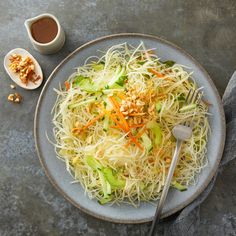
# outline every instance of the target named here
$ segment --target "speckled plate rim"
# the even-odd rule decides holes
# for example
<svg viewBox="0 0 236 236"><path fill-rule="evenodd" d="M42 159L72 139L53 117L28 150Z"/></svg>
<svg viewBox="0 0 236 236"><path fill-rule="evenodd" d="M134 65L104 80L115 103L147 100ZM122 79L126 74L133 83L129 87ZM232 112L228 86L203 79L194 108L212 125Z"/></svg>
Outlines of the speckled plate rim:
<svg viewBox="0 0 236 236"><path fill-rule="evenodd" d="M41 164L47 176L52 184L59 192L66 199L72 204L84 212L96 218L115 223L124 223L133 224L144 223L152 221L152 217L146 218L139 220L131 220L114 219L110 217L106 217L93 212L85 208L81 205L77 203L66 194L63 190L56 182L50 173L44 160L42 157L38 142L38 131L37 126L38 120L38 116L40 109L41 100L48 85L48 84L53 77L56 72L60 69L60 67L77 53L83 49L88 47L91 45L101 41L114 38L125 37L141 37L156 40L172 47L177 50L184 55L194 62L205 76L211 87L217 99L217 103L220 111L221 129L222 134L221 139L219 151L217 154L217 159L216 159L214 168L209 175L205 182L201 186L196 193L191 196L187 201L183 202L180 206L176 207L169 211L165 213L162 217L163 218L167 217L177 212L185 207L191 203L195 199L199 196L208 185L215 174L217 170L223 153L225 141L226 133L226 129L225 116L223 106L218 91L209 75L203 67L192 56L176 45L164 39L157 36L147 34L135 33L120 33L101 37L86 43L76 49L71 53L63 60L59 64L53 71L50 75L45 84L40 94L36 107L34 121L34 136L36 148L37 153Z"/></svg>

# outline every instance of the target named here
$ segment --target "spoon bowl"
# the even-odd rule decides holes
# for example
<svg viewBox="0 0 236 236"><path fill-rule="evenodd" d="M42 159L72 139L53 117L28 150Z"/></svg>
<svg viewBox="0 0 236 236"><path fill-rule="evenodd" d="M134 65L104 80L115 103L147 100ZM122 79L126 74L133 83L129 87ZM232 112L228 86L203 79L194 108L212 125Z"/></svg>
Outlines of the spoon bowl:
<svg viewBox="0 0 236 236"><path fill-rule="evenodd" d="M38 88L42 83L43 79L43 75L42 70L39 64L35 58L27 51L25 49L19 48L17 48L12 50L7 53L4 59L4 67L6 71L12 80L19 86L23 88L28 90L32 90ZM14 72L9 68L10 63L10 58L12 54L18 54L22 56L23 58L28 56L29 57L31 58L34 64L35 68L35 73L41 77L40 79L33 83L34 82L29 82L27 85L23 83L22 82L19 77L19 74L18 74Z"/></svg>

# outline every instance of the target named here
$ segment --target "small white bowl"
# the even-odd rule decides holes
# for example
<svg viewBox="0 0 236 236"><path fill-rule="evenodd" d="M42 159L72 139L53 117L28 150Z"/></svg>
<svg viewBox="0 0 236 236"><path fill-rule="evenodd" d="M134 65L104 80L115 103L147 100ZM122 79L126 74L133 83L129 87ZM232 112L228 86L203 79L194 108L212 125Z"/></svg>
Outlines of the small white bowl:
<svg viewBox="0 0 236 236"><path fill-rule="evenodd" d="M4 67L6 71L12 80L19 86L25 89L32 90L38 88L42 83L43 79L43 75L42 70L39 64L35 58L27 51L24 49L20 48L16 48L7 53L4 59ZM35 83L31 82L30 82L26 85L23 83L21 81L18 73L14 73L9 67L10 63L10 58L12 54L18 54L22 56L23 58L29 56L32 60L35 66L35 73L41 77L41 79L37 80Z"/></svg>
<svg viewBox="0 0 236 236"><path fill-rule="evenodd" d="M55 53L60 50L63 46L65 42L65 35L64 31L61 26L57 18L53 15L48 13L44 13L33 18L27 19L24 24L25 24L29 38L33 46L39 53L44 54L51 54ZM47 43L40 43L35 40L32 36L31 31L31 25L35 22L40 19L44 18L47 17L51 18L56 22L58 29L57 35L56 36L51 42Z"/></svg>

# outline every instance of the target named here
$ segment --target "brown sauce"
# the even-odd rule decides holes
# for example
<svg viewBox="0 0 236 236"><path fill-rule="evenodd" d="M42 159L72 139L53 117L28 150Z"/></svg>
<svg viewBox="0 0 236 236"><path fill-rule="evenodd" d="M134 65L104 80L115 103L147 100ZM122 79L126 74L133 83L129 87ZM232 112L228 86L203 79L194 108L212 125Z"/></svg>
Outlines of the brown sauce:
<svg viewBox="0 0 236 236"><path fill-rule="evenodd" d="M57 23L53 19L49 17L45 17L38 20L31 25L31 33L34 40L40 43L48 43L52 41L56 36L58 32L58 28Z"/></svg>

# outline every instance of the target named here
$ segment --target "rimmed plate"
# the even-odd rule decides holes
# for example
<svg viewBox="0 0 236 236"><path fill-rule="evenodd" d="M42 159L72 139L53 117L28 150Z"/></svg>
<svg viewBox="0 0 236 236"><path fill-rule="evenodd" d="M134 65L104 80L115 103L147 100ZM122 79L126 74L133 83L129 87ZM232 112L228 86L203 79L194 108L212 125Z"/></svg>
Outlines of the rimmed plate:
<svg viewBox="0 0 236 236"><path fill-rule="evenodd" d="M45 132L53 141L51 110L55 102L56 95L52 88L58 88L60 82L62 83L74 72L73 68L83 64L88 57L94 55L100 55L99 50L104 51L113 45L126 42L136 47L142 40L147 48L156 48L159 57L163 60L173 60L180 64L190 67L199 86L203 86L205 91L206 97L213 104L210 109L212 116L209 116L212 132L209 138L207 155L209 162L208 166L203 170L199 176L198 183L194 186L189 187L187 191L181 192L171 189L168 195L166 203L163 212L162 217L168 216L178 211L186 206L190 203L206 188L216 171L222 155L225 139L225 121L223 108L220 97L214 84L205 70L189 55L181 49L173 44L157 37L149 35L130 33L112 35L100 38L85 44L77 49L61 62L52 73L43 88L36 109L34 127L36 145L39 158L44 169L48 177L52 183L62 195L74 205L85 212L98 218L114 222L125 223L138 223L151 221L154 215L155 207L149 203L142 203L139 208L135 208L131 205L123 204L119 206L100 205L96 200L90 200L86 195L82 187L78 184L70 184L72 178L66 170L64 163L56 158L54 147L47 141Z"/></svg>

